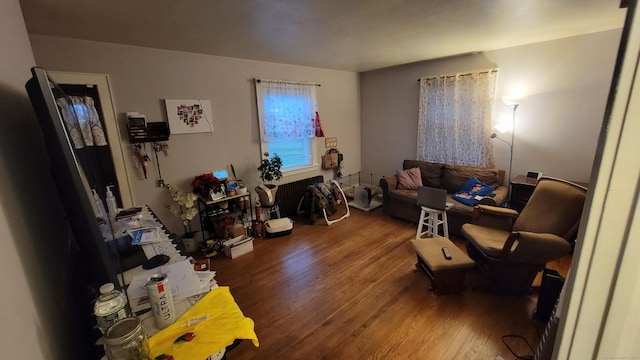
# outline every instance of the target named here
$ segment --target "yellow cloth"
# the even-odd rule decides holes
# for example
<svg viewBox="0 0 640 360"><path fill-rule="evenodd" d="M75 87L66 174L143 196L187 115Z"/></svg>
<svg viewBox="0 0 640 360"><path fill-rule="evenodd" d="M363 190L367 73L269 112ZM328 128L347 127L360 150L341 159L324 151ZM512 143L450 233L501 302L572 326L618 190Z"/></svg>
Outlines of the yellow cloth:
<svg viewBox="0 0 640 360"><path fill-rule="evenodd" d="M254 323L252 319L245 317L233 298L228 287L218 287L212 290L193 306L171 325L152 336L149 340L151 359L162 354L172 355L175 360L203 360L229 345L236 339L250 339L257 348L259 344L254 328ZM176 339L188 332L194 333L195 337L189 342L173 343ZM208 315L208 319L191 326L186 325L189 320L200 318Z"/></svg>

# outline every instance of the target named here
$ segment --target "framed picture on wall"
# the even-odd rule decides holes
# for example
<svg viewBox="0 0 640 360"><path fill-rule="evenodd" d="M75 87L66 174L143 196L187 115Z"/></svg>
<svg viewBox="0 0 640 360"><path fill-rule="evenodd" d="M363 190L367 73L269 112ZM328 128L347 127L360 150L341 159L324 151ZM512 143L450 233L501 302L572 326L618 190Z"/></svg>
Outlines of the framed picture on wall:
<svg viewBox="0 0 640 360"><path fill-rule="evenodd" d="M213 123L211 103L209 100L197 100L165 99L165 103L167 111L167 116L171 134L183 134L209 132L213 132Z"/></svg>

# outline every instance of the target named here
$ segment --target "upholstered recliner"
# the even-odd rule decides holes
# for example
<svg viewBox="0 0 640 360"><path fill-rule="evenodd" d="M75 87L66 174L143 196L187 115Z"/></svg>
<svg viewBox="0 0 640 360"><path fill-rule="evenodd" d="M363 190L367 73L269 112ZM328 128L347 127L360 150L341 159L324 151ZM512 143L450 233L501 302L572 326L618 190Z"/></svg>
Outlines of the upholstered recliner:
<svg viewBox="0 0 640 360"><path fill-rule="evenodd" d="M533 281L539 271L543 270L548 262L569 254L572 250L572 243L577 233L586 195L586 188L563 180L543 177L538 183L529 201L520 214L512 209L481 205L475 207L471 224L462 225L462 233L468 241L467 246L468 254L491 280L491 289L497 292L515 294L529 293Z"/></svg>

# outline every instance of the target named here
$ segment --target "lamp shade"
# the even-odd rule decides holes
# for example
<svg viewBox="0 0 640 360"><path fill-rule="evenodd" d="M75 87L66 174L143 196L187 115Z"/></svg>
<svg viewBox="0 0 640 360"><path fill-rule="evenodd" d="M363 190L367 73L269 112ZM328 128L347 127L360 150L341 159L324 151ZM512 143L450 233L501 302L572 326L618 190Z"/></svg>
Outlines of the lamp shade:
<svg viewBox="0 0 640 360"><path fill-rule="evenodd" d="M502 99L503 102L507 105L512 106L516 106L520 104L521 100L523 100L523 98L522 97L510 96L504 96Z"/></svg>

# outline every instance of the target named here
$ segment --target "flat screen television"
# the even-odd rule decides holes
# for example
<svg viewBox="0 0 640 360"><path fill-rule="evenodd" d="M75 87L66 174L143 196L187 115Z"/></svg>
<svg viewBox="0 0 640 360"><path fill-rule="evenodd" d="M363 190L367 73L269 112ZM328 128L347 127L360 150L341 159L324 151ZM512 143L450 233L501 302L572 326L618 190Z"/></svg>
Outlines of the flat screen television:
<svg viewBox="0 0 640 360"><path fill-rule="evenodd" d="M63 261L67 266L63 269L54 269L54 276L61 276L69 281L65 285L71 292L77 317L74 322L83 329L75 329L73 338L75 353L73 358L82 359L100 358L102 349L94 344L100 335L95 326L95 319L93 315L93 302L98 294L98 289L103 283L112 282L119 288L117 277L118 262L117 255L109 250L99 226L94 210L93 201L90 197L83 179L82 170L79 166L64 123L56 102L57 98L65 95L49 77L44 69L36 67L31 69L32 75L25 86L41 127L43 138L50 162L50 172L65 213L62 218L67 222L70 234L51 237L61 240L59 246L69 248L62 252L69 258ZM61 302L60 307L68 308L70 304L63 304L67 299L50 299L55 302Z"/></svg>

